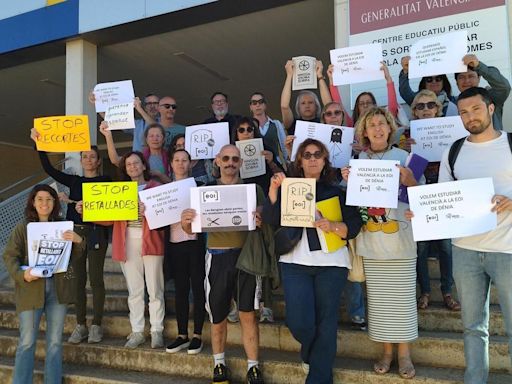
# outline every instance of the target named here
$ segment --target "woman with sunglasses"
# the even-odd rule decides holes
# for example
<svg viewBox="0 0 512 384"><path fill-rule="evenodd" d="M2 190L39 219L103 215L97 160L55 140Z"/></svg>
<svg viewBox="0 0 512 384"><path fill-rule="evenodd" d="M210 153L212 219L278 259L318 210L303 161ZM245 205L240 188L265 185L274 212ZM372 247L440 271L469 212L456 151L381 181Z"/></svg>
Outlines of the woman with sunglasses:
<svg viewBox="0 0 512 384"><path fill-rule="evenodd" d="M320 217L313 223L316 228L280 228L279 231L298 232L301 240L291 249L279 257L285 299L286 315L286 323L295 339L301 344L301 355L304 370L307 374L306 383L333 383L332 369L337 349L337 339L338 317L341 294L346 281L350 264L346 244L331 252L324 252L321 247L317 229L334 234L344 241L355 237L360 230L362 222L357 208L345 205L345 194L337 184L334 171L330 166L328 150L319 140L307 139L299 146L293 168L295 177L316 179L316 202L332 198L339 199L342 220L336 222ZM281 194L280 187L286 176L281 172L272 177L268 198L263 207L263 220L277 227L280 227L281 207ZM281 241L276 236L276 242Z"/></svg>
<svg viewBox="0 0 512 384"><path fill-rule="evenodd" d="M36 347L36 343L41 317L44 311L46 322L46 330L44 383L62 383L62 337L68 304L76 302L76 282L77 278L73 268L73 262L85 254L85 239L75 232L67 230L63 235L63 239L72 242L71 260L66 272L54 274L51 278L41 278L31 275L31 268L24 269L29 263L27 244L27 224L31 222L50 222L59 220L60 204L57 194L53 188L48 185L40 184L34 187L29 194L25 209L25 219L17 224L10 236L3 254L5 265L15 284L15 298L16 310L19 320L19 329L20 335L17 348L12 383L17 384L33 383L34 358Z"/></svg>
<svg viewBox="0 0 512 384"><path fill-rule="evenodd" d="M144 132L144 139L146 146L142 152L145 159L151 168L151 177L161 182L165 183L170 181L169 174L170 173L168 155L164 147L166 133L162 125L158 123L154 123L149 125ZM105 136L109 158L112 164L120 168L122 167L120 161L123 158L118 155L113 138L112 133L108 128L108 124L106 121L102 121L99 128L100 132Z"/></svg>
<svg viewBox="0 0 512 384"><path fill-rule="evenodd" d="M198 160L192 160L190 166L190 176L194 178L196 182L202 184L206 184L214 181L215 179L212 174L213 168L213 164L212 160L208 159L200 159ZM181 149L185 149L185 134L178 134L174 136L169 147L168 154L168 158L171 159L175 151ZM173 179L172 170L172 165L171 168L171 173L170 178L160 178L165 182L169 182Z"/></svg>
<svg viewBox="0 0 512 384"><path fill-rule="evenodd" d="M415 376L415 370L411 360L409 343L418 338L418 326L415 291L416 287L416 244L413 239L411 226L405 219L404 213L408 205L399 201L397 209L389 209L369 207L367 211L369 217L357 239L357 251L363 258L366 280L368 307L368 332L370 339L383 344L383 356L374 366L374 371L379 374L384 374L389 371L393 358L393 345L398 343L398 363L400 377L409 379ZM359 154L359 159L388 160L396 160L400 162L400 183L406 186L418 185L412 171L404 166L409 154L403 150L392 146L392 136L396 129L395 121L392 115L382 108L374 107L361 117L356 127L356 134L360 143L367 149ZM350 171L348 166L342 169L342 178L350 184Z"/></svg>
<svg viewBox="0 0 512 384"><path fill-rule="evenodd" d="M150 230L144 215L145 205L139 201L139 215L136 220L128 221L112 221L98 222L98 224L106 226L113 226L112 239L112 260L119 262L128 287L128 297L129 315L132 332L128 335L125 347L133 349L145 342L144 295L146 288L149 296L149 309L151 340L151 348L160 348L164 347L163 332L163 324L165 312L163 265L164 254L163 231ZM131 151L123 156L119 161L119 165L125 179L137 182L139 191L158 186L158 182L151 180L150 167L142 153L137 151ZM81 215L83 212L83 202L78 202L77 210Z"/></svg>
<svg viewBox="0 0 512 384"><path fill-rule="evenodd" d="M424 89L434 92L442 106L442 112L441 116L454 116L458 115L458 112L455 99L452 95L450 82L445 74L423 77L420 82L418 88L418 92L413 91L410 86L408 75L410 56L406 56L401 59L402 70L399 75L399 91L400 95L408 105L411 105L417 93Z"/></svg>
<svg viewBox="0 0 512 384"><path fill-rule="evenodd" d="M449 309L453 311L460 311L461 307L459 303L452 297L453 278L452 273L452 251L450 239L422 241L417 242L417 252L418 256L417 265L417 274L420 287L420 296L418 300L418 309L428 309L431 292L430 279L428 265L428 259L433 253L437 253L439 261L441 289L444 305ZM412 103L411 107L414 119L424 119L440 117L442 108L441 104L433 92L426 90L421 90L415 97ZM440 162L430 162L427 167L424 174L428 185L438 182Z"/></svg>

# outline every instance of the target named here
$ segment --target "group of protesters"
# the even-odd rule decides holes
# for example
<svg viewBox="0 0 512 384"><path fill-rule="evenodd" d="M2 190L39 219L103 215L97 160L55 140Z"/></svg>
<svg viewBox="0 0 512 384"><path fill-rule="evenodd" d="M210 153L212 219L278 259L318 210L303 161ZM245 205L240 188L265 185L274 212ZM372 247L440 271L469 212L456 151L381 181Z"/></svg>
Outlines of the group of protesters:
<svg viewBox="0 0 512 384"><path fill-rule="evenodd" d="M453 76L461 94L454 97L447 74L421 78L418 91L411 90L408 77L409 57L403 57L398 90L411 110L398 104L393 78L384 62L381 68L387 85L388 107L379 107L372 92L358 94L351 115L333 83L333 65L326 68L317 60L316 73L320 98L312 91L299 91L292 107L294 64L290 59L285 66L286 77L280 100L281 121L267 116L269 101L260 90L249 95L247 116L230 113L227 93L215 91L210 98L212 115L202 123L228 122L231 141L212 159L193 160L185 148L185 126L175 122L179 98L149 94L133 103L140 116L133 129L125 131L133 136L132 149L120 156L106 120L98 128L105 138L110 162L119 168L124 179L136 182L140 191L192 177L198 186L257 184L256 231L193 233L191 224L198 213L191 208L183 210L180 222L158 229L149 229L142 201L136 221L83 222L82 184L113 180L101 174L102 160L97 146L79 154L83 177L55 170L44 151L38 152L44 171L69 189L69 194L58 194L49 186L37 185L27 200L25 220L15 228L4 253L5 263L16 284L16 303L21 335L16 354L14 383L31 383L38 324L43 311L47 318L45 382L62 382L62 336L67 303L74 303L77 325L69 337L68 343L101 343L105 296L103 270L109 235L108 227L112 227L112 259L120 263L128 289L129 320L131 327L125 346L134 349L145 343L145 310L149 311L151 348L164 348L169 354L184 350L193 356L203 349L202 331L206 315L210 318L214 383L230 383L230 373L225 356L228 322L240 322L242 342L247 358L247 383L265 383L259 360L259 322L273 322L272 300L276 287L283 287L287 325L299 345L306 384L332 383L338 340L339 307L344 295L352 329L367 331L370 339L382 344L382 354L373 367L376 374L387 374L396 358L399 377L409 379L417 375L411 357L410 343L418 339L418 311L429 308L431 293L428 258L439 258L441 291L445 308L462 313L466 362L465 383L486 383L488 372L488 346L489 290L491 280L498 290L509 341L512 334L512 230L512 154L502 121L503 106L511 90L508 80L495 68L484 64L472 53L461 58L468 70ZM297 145L295 160L290 161L298 120L355 128L352 158L399 161L400 185L408 186L492 176L496 194L489 203L498 214L498 227L488 233L460 238L415 242L409 220L415 215L401 200L396 209L347 206L345 188L350 179L350 167L335 169L330 162L328 148L319 140L307 139ZM430 163L418 181L406 163L414 141L409 135L408 120L459 115L469 135L462 143L454 165L449 162L447 150L441 162ZM59 220L60 201L67 203L66 219L74 222L74 229L64 236L74 244L68 272L48 278L31 276L27 260L26 223ZM332 221L319 215L311 228L281 227L281 185L287 177L316 179L316 202L337 198L340 204L339 221ZM242 180L239 173L243 160L235 142L261 137L266 167L266 174ZM164 341L165 285L173 278L178 336L166 346ZM363 284L346 280L352 265L347 241L355 240L357 254L363 257L366 280L366 300ZM342 241L342 247L327 253L322 248L317 230L337 235ZM269 260L266 273L251 273L238 267L242 261L248 263L255 258ZM93 319L87 326L87 276L92 290ZM192 290L193 334L189 334L189 292ZM454 281L461 304L451 294ZM482 77L490 84L487 89L478 86ZM36 142L40 133L32 128L31 137ZM420 285L420 296L416 296L416 283Z"/></svg>

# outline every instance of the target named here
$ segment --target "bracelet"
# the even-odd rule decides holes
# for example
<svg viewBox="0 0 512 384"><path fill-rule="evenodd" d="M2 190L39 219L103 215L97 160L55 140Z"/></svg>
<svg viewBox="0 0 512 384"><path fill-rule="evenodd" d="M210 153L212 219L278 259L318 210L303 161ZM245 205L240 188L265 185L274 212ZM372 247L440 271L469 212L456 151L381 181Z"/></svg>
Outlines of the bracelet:
<svg viewBox="0 0 512 384"><path fill-rule="evenodd" d="M325 82L325 77L323 76L321 77L319 77L318 80L324 80Z"/></svg>

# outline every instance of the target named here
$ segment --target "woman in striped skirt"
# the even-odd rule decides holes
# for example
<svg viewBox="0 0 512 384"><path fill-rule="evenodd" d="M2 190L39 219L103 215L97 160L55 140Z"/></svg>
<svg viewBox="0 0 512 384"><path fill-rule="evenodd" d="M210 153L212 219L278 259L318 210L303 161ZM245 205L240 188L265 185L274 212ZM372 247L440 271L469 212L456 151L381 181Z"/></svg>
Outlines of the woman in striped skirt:
<svg viewBox="0 0 512 384"><path fill-rule="evenodd" d="M393 345L398 343L398 359L399 373L402 378L414 378L415 370L411 360L409 344L418 337L418 328L415 292L416 286L416 245L413 239L410 223L405 220L404 213L408 205L399 201L397 210L371 207L367 209L368 219L357 239L357 251L363 258L367 287L369 336L371 340L383 343L383 356L374 366L375 373L381 374L388 373L393 359ZM367 149L359 154L359 159L388 160L399 161L400 183L406 186L412 186L417 184L412 171L404 166L408 155L406 151L391 146L390 142L396 127L393 116L384 109L375 107L364 114L358 122L356 129L357 140ZM349 168L342 168L342 177L350 183Z"/></svg>

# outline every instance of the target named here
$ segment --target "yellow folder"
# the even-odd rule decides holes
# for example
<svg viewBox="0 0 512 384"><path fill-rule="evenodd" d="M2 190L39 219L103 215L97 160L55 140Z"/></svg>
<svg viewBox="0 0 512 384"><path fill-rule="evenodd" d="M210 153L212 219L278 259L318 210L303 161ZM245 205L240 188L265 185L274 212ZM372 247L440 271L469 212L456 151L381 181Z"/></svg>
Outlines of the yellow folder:
<svg viewBox="0 0 512 384"><path fill-rule="evenodd" d="M331 221L338 222L342 222L342 215L340 202L338 196L330 198L316 203L317 210L321 213L323 217ZM331 253L345 246L347 242L334 233L321 231L323 230L317 228L317 231L322 249L323 253Z"/></svg>

